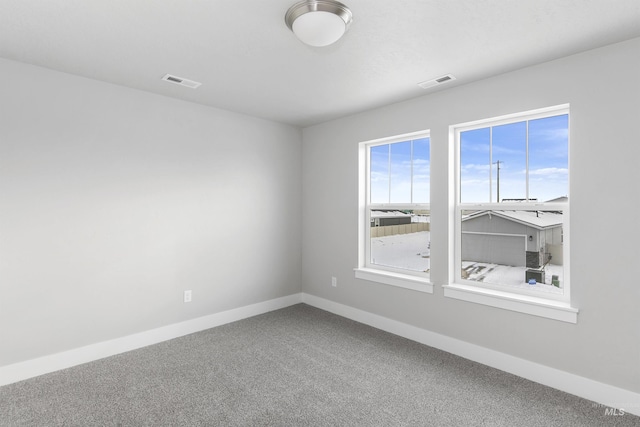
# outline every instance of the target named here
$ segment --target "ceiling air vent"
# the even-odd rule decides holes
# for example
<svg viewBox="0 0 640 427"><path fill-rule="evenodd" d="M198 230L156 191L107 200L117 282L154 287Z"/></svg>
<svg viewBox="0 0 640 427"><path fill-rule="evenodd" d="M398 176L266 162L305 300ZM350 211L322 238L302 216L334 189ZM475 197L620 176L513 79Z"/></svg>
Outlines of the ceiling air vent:
<svg viewBox="0 0 640 427"><path fill-rule="evenodd" d="M166 74L162 79L162 80L177 84L194 89L200 86L202 84L201 83L186 79L172 75L168 74Z"/></svg>
<svg viewBox="0 0 640 427"><path fill-rule="evenodd" d="M426 81L417 84L422 88L425 89L450 81L457 79L453 76L454 75L449 74L448 75L442 76L441 77Z"/></svg>

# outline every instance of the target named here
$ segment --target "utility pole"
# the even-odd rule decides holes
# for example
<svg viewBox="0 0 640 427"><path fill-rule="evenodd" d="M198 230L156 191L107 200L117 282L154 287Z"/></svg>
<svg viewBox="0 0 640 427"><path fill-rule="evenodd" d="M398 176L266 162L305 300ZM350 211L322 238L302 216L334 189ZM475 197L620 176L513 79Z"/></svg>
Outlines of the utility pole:
<svg viewBox="0 0 640 427"><path fill-rule="evenodd" d="M500 201L500 164L505 162L503 162L498 160L494 163L497 164L497 203L501 202Z"/></svg>

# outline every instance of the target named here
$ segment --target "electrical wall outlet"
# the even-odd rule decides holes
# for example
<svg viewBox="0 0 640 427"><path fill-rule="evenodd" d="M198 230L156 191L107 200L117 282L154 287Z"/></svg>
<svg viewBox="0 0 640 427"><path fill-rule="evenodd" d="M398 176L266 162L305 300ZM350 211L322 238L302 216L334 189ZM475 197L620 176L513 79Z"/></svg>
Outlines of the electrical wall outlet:
<svg viewBox="0 0 640 427"><path fill-rule="evenodd" d="M337 287L337 279L336 277L332 277L331 282L332 287Z"/></svg>
<svg viewBox="0 0 640 427"><path fill-rule="evenodd" d="M190 290L185 290L184 293L184 302L187 303L192 301L192 291Z"/></svg>

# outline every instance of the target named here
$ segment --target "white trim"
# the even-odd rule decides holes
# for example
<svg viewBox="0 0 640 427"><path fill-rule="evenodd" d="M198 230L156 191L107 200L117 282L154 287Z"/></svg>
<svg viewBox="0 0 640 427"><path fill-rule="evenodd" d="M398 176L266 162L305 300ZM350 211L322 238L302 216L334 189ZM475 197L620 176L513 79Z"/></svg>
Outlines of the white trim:
<svg viewBox="0 0 640 427"><path fill-rule="evenodd" d="M444 285L444 296L456 299L490 306L504 309L538 316L570 323L577 323L578 309L572 307L567 303L562 301L558 301L509 292L504 292L496 290L460 284L453 284L449 285Z"/></svg>
<svg viewBox="0 0 640 427"><path fill-rule="evenodd" d="M422 278L418 276L409 275L376 269L364 268L355 268L355 277L359 279L367 280L421 292L432 294L433 292L433 286L426 277Z"/></svg>
<svg viewBox="0 0 640 427"><path fill-rule="evenodd" d="M0 367L0 385L4 385L150 345L300 303L304 303L394 334L528 379L539 383L613 408L624 409L626 413L640 415L640 393L636 393L563 371L449 337L305 293L300 293L214 314L132 335L79 348L11 365Z"/></svg>
<svg viewBox="0 0 640 427"><path fill-rule="evenodd" d="M373 146L391 144L399 142L404 142L410 140L420 139L426 137L430 137L430 130L421 130L394 136L384 137L367 141L363 141L358 144L365 146Z"/></svg>
<svg viewBox="0 0 640 427"><path fill-rule="evenodd" d="M627 413L640 415L640 394L553 368L433 332L325 299L308 294L302 292L302 302L321 309L382 330L462 357L483 364L530 380L613 408L622 409Z"/></svg>
<svg viewBox="0 0 640 427"><path fill-rule="evenodd" d="M165 326L158 328L90 345L5 366L0 367L0 386L9 384L37 376L82 364L151 345L218 326L244 319L297 304L302 302L300 293L270 300Z"/></svg>
<svg viewBox="0 0 640 427"><path fill-rule="evenodd" d="M498 126L522 121L524 116L528 120L535 120L537 119L555 115L570 114L570 103L564 104L521 112L504 115L491 118L487 118L458 124L450 126L457 130L466 131L487 127L487 125Z"/></svg>
<svg viewBox="0 0 640 427"><path fill-rule="evenodd" d="M543 203L537 202L512 203L492 202L492 188L491 184L489 202L461 203L461 145L460 136L462 132L489 127L491 133L493 127L510 123L526 122L527 126L526 138L527 174L527 182L526 197L528 197L529 153L529 122L533 120L567 114L570 128L570 104L559 105L449 126L450 148L449 152L453 157L453 174L448 177L454 181L453 193L453 214L449 216L454 219L453 226L449 228L450 240L454 248L448 252L453 258L449 260L450 265L449 273L451 284L443 286L445 296L462 300L573 323L577 322L577 309L570 307L570 239L569 227L570 209L569 202L557 202ZM563 212L563 241L564 247L563 268L563 295L514 288L511 292L496 290L490 285L478 282L473 282L462 278L462 254L461 243L463 234L469 233L462 230L463 214L464 210L476 210L501 211L558 210ZM493 164L493 157L490 157L490 168ZM546 229L535 226L526 224L538 229ZM491 142L490 152L493 146Z"/></svg>
<svg viewBox="0 0 640 427"><path fill-rule="evenodd" d="M429 130L423 130L395 136L360 142L358 146L358 190L359 194L358 201L358 262L355 277L363 279L422 292L433 293L433 287L429 281L429 275L421 272L412 272L408 270L397 271L392 267L379 266L371 262L371 210L375 209L422 210L430 210L430 203L413 203L413 186L410 190L411 199L410 203L391 203L389 199L386 203L371 203L371 188L370 184L371 164L371 155L370 148L374 146L389 145L389 151L392 144L412 141L412 174L411 187L413 183L413 141L417 139L429 138L429 158L431 158L431 143ZM389 198L391 197L391 188L389 188ZM391 156L389 152L389 162L391 162ZM388 183L391 185L391 178Z"/></svg>

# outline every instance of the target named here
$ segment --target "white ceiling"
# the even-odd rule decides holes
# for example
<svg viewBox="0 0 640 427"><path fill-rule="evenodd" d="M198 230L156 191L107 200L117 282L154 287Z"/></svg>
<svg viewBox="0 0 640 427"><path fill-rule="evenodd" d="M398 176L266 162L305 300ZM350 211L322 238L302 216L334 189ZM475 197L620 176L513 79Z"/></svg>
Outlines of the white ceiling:
<svg viewBox="0 0 640 427"><path fill-rule="evenodd" d="M328 48L311 48L298 41L283 22L285 13L295 0L0 0L0 56L77 75L299 126L305 126L395 102L590 49L640 36L640 0L342 0L353 11L354 21L343 39ZM417 83L450 73L458 79L427 91L418 87ZM201 82L202 86L195 90L162 81L166 73Z"/></svg>

